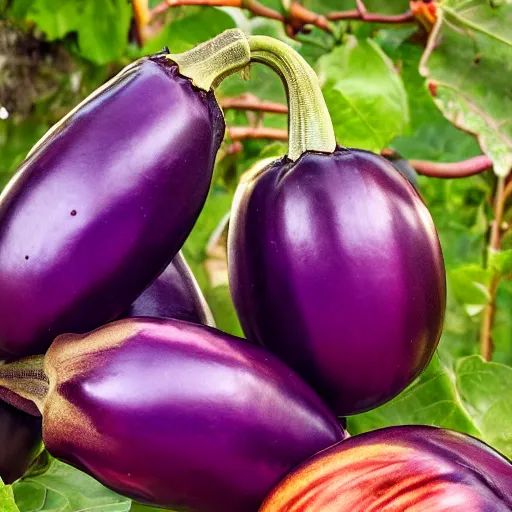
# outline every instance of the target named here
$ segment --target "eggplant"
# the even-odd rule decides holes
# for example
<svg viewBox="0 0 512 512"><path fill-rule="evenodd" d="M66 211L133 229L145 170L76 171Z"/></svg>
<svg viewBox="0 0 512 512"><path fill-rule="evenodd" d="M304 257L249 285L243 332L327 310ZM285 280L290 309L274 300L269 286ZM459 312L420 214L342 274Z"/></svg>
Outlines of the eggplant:
<svg viewBox="0 0 512 512"><path fill-rule="evenodd" d="M192 512L256 512L268 493L295 466L317 452L343 439L345 432L325 404L306 383L282 362L259 347L210 327L169 319L130 318L116 321L84 335L60 335L44 356L28 358L25 362L0 367L0 384L22 393L26 382L25 397L32 395L43 416L43 441L50 454L89 474L114 491L143 503ZM26 378L32 375L40 381L38 387Z"/></svg>
<svg viewBox="0 0 512 512"><path fill-rule="evenodd" d="M230 288L241 325L247 338L264 346L292 367L314 387L338 416L345 416L369 410L390 400L415 379L431 359L441 335L446 299L444 262L436 229L427 208L413 186L385 158L366 151L344 148L336 144L332 124L315 75L306 63L283 43L269 42L262 35L251 47L262 61L281 70L290 98L290 139L289 154L264 168L243 177L235 195L228 234L228 264Z"/></svg>
<svg viewBox="0 0 512 512"><path fill-rule="evenodd" d="M42 433L41 418L35 417L18 410L12 406L0 400L0 478L6 484L11 484L18 479L22 477L42 449L42 444L41 437Z"/></svg>
<svg viewBox="0 0 512 512"><path fill-rule="evenodd" d="M169 318L207 325L215 327L215 322L211 311L191 270L180 251L164 271L135 301L121 318L138 317L148 317Z"/></svg>
<svg viewBox="0 0 512 512"><path fill-rule="evenodd" d="M470 436L449 430L424 426L403 426L386 428L353 437L314 456L297 468L274 489L261 508L260 512L398 512L406 511L433 512L509 512L512 508L512 463L482 442Z"/></svg>
<svg viewBox="0 0 512 512"><path fill-rule="evenodd" d="M120 316L166 267L181 247L197 219L209 190L215 158L224 134L225 125L222 113L211 88L212 82L247 64L249 53L246 39L236 31L229 31L185 54L171 55L165 52L141 59L123 69L117 76L94 93L49 131L35 147L0 196L0 351L13 356L43 353L57 335L67 332L86 332Z"/></svg>

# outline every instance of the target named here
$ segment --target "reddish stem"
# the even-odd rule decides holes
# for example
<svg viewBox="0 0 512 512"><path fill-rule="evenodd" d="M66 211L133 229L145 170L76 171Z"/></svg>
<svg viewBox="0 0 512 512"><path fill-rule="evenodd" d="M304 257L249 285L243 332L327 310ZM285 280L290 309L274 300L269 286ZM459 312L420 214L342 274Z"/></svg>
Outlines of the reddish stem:
<svg viewBox="0 0 512 512"><path fill-rule="evenodd" d="M287 130L273 128L269 128L258 126L259 127L239 126L230 126L228 130L229 137L233 140L260 139L267 139L280 140L284 141L288 140L288 134Z"/></svg>
<svg viewBox="0 0 512 512"><path fill-rule="evenodd" d="M281 13L262 4L257 0L164 0L150 11L151 18L172 7L192 5L209 6L222 6L235 7L248 10L254 15L285 22L287 31L292 36L302 31L305 25L313 25L327 32L332 32L328 21L345 20L351 19L371 22L396 24L414 22L416 18L411 11L396 15L387 15L372 13L368 13L364 3L358 0L358 9L331 13L326 16L313 12L303 6L298 2L292 2L286 17Z"/></svg>
<svg viewBox="0 0 512 512"><path fill-rule="evenodd" d="M409 162L412 167L420 174L432 177L448 179L446 178L459 178L468 177L482 172L492 167L492 162L485 154L462 161L451 163L440 163L417 160L410 160Z"/></svg>
<svg viewBox="0 0 512 512"><path fill-rule="evenodd" d="M398 24L411 22L415 22L415 17L411 11L407 11L404 13L397 15L388 15L372 13L368 13L365 5L362 0L356 0L357 8L358 9L331 13L327 15L327 19L332 21L341 20L359 20L367 22Z"/></svg>
<svg viewBox="0 0 512 512"><path fill-rule="evenodd" d="M165 0L151 10L151 15L152 17L163 12L172 7L196 5L203 6L217 6L234 7L246 9L258 16L273 19L280 21L284 21L284 16L280 13L259 3L257 0Z"/></svg>
<svg viewBox="0 0 512 512"><path fill-rule="evenodd" d="M495 304L497 291L500 280L500 276L495 272L489 286L489 301L484 308L480 333L480 349L482 357L487 361L491 361L493 352L492 331L496 305ZM497 183L494 201L494 219L491 224L488 249L488 254L499 251L501 243L501 229L505 204L505 178L499 177Z"/></svg>
<svg viewBox="0 0 512 512"><path fill-rule="evenodd" d="M221 99L220 104L224 110L234 109L239 110L244 110L284 114L288 113L288 106L280 103L261 100L257 97L249 93L236 97L230 97Z"/></svg>

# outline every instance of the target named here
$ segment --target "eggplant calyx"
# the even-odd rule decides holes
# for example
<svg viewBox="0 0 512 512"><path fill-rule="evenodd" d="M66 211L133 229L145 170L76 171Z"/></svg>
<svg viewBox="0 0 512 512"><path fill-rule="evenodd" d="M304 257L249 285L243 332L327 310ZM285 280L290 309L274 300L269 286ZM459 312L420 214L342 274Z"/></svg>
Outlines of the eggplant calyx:
<svg viewBox="0 0 512 512"><path fill-rule="evenodd" d="M229 29L217 36L197 46L186 52L178 54L169 54L164 56L177 64L180 74L190 79L195 86L206 91L216 87L224 78L246 67L250 62L250 51L248 39L240 29Z"/></svg>
<svg viewBox="0 0 512 512"><path fill-rule="evenodd" d="M251 61L267 65L279 74L285 86L288 98L289 108L289 141L288 158L293 161L297 160L305 151L313 151L327 153L333 153L336 148L336 141L331 119L321 89L317 76L314 71L302 57L288 45L276 39L266 36L250 36L248 40L251 53Z"/></svg>
<svg viewBox="0 0 512 512"><path fill-rule="evenodd" d="M49 380L44 370L44 355L39 356L31 356L8 363L0 364L0 387L5 389L25 400L33 402L42 415L44 401L49 389ZM12 405L17 406L17 404L9 400ZM2 394L0 389L0 398L3 398Z"/></svg>

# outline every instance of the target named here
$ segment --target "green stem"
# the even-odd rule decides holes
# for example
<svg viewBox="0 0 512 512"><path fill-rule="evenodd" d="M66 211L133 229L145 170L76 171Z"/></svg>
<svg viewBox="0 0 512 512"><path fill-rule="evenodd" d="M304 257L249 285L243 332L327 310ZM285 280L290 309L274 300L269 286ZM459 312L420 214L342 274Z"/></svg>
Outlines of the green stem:
<svg viewBox="0 0 512 512"><path fill-rule="evenodd" d="M44 400L48 392L49 382L44 370L44 356L33 356L0 365L0 387L4 388L24 399L34 402L38 410L42 413Z"/></svg>
<svg viewBox="0 0 512 512"><path fill-rule="evenodd" d="M175 62L178 66L180 74L191 79L194 85L206 91L217 85L227 76L249 65L250 61L250 52L248 40L244 33L238 29L230 29L184 53L167 55L166 57Z"/></svg>
<svg viewBox="0 0 512 512"><path fill-rule="evenodd" d="M305 151L315 151L327 153L332 153L336 147L336 142L331 119L315 72L297 52L283 42L267 36L250 36L248 40L251 54L251 60L262 63L270 67L279 74L285 86L288 98L289 108L289 146L288 157L293 161L297 160Z"/></svg>

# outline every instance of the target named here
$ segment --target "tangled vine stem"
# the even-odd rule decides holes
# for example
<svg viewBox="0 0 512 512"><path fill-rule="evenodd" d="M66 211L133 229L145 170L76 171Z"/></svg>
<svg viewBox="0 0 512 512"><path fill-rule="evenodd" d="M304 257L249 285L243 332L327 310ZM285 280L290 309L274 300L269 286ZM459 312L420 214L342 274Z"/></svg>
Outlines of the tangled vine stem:
<svg viewBox="0 0 512 512"><path fill-rule="evenodd" d="M363 0L357 0L357 8L352 10L333 12L324 15L316 13L306 8L297 1L292 2L288 10L285 14L261 4L258 0L165 0L150 10L147 8L148 0L133 0L136 12L149 12L149 18L146 23L170 8L189 5L204 6L217 6L234 7L247 10L254 15L283 22L288 34L292 37L303 31L305 26L314 26L329 33L332 31L330 22L342 20L356 20L367 22L390 24L412 23L417 21L414 14L409 10L401 14L395 15L388 15L368 12ZM135 18L138 24L140 19ZM143 31L139 29L139 33Z"/></svg>

